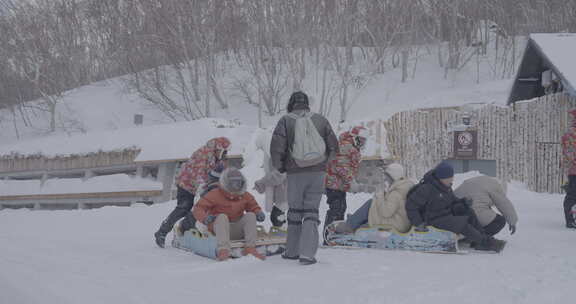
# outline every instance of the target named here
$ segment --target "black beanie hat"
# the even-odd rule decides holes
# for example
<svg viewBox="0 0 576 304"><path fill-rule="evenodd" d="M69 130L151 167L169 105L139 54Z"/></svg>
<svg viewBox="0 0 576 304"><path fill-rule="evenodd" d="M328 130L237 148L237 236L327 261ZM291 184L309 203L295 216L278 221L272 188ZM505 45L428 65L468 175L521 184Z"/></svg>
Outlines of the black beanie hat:
<svg viewBox="0 0 576 304"><path fill-rule="evenodd" d="M444 162L439 163L434 170L434 174L437 178L442 179L450 178L454 176L454 168L447 162L442 161Z"/></svg>
<svg viewBox="0 0 576 304"><path fill-rule="evenodd" d="M308 97L304 92L300 91L296 92L294 92L290 97L287 107L287 112L289 113L295 110L304 109L308 109L309 111L309 101Z"/></svg>

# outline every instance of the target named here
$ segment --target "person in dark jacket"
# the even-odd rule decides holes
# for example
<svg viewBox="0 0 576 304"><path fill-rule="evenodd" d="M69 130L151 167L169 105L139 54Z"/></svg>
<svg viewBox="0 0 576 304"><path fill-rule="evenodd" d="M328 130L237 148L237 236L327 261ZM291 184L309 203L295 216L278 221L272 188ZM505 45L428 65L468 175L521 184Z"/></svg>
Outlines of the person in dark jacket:
<svg viewBox="0 0 576 304"><path fill-rule="evenodd" d="M289 208L287 218L288 225L286 251L282 257L286 259L299 260L300 264L307 265L316 263L315 257L318 247L318 226L320 222L318 211L319 206L324 189L324 181L327 162L338 152L338 141L328 120L320 114L310 113L308 97L304 92L296 92L291 95L287 107L288 114L284 115L278 122L273 133L270 148L270 153L272 165L278 172L287 174L288 204ZM299 117L311 120L319 135L324 140L325 148L325 155L324 160L314 165L300 167L292 156L291 152L295 141L296 122Z"/></svg>
<svg viewBox="0 0 576 304"><path fill-rule="evenodd" d="M471 208L471 200L466 198L458 199L454 194L451 187L453 182L454 170L452 166L446 162L442 162L425 174L422 180L408 194L406 205L406 211L409 219L416 231L427 231L426 225L431 225L437 228L464 235L474 249L481 250L501 251L505 242L494 238L486 234L479 223L476 216Z"/></svg>

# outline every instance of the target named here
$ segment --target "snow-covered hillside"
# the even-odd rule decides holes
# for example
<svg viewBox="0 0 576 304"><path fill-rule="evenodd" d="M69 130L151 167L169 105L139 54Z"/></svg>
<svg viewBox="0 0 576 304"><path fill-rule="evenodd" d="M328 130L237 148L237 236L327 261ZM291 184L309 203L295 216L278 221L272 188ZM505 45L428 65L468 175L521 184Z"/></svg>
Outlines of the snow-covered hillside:
<svg viewBox="0 0 576 304"><path fill-rule="evenodd" d="M536 303L568 303L573 301L572 289L576 275L574 231L565 229L562 222L561 196L532 193L517 184L510 184L508 192L519 213L518 232L511 237L506 229L497 236L509 241L502 254L477 254L459 255L369 250L320 249L318 254L319 264L304 267L276 256L263 262L249 258L218 262L171 248L160 249L155 246L152 235L163 217L173 208L174 202L147 207L112 207L83 211L50 211L4 210L0 213L0 303L22 304L45 303L139 303L332 303ZM354 210L368 197L364 195L352 195L349 210ZM321 215L325 212L326 203L322 203Z"/></svg>
<svg viewBox="0 0 576 304"><path fill-rule="evenodd" d="M474 59L460 69L452 71L445 76L445 70L438 65L438 56L433 47L422 47L420 53L409 62L410 76L405 84L401 82L401 68L391 68L383 74L364 77L360 82L350 86L347 121L369 120L381 118L385 119L399 111L418 108L460 105L467 103L505 103L511 83L509 79L501 79L502 75L497 75L494 65L496 53L489 52L487 56L480 57L478 62ZM57 133L69 134L76 132L86 132L121 129L133 126L134 114L144 115L143 125L165 124L175 122L134 92L127 90L123 81L127 77L119 77L72 90L66 93L57 107ZM25 138L44 136L49 128L49 113L37 110L40 106L32 102L20 111L0 110L0 144L13 142ZM222 77L222 92L229 108L221 109L214 103L211 110L213 117L235 120L245 125L258 126L258 107L244 101L242 95L234 85L234 81L248 77L241 68L237 67L236 72ZM318 100L321 94L321 86L318 79L322 71L311 68L303 84L303 88L311 97L313 110L319 110ZM330 100L328 117L335 125L340 119L340 107L337 100ZM262 127L270 126L277 121L278 116L262 115ZM286 102L290 92L287 87L283 92ZM517 56L523 48L518 47Z"/></svg>

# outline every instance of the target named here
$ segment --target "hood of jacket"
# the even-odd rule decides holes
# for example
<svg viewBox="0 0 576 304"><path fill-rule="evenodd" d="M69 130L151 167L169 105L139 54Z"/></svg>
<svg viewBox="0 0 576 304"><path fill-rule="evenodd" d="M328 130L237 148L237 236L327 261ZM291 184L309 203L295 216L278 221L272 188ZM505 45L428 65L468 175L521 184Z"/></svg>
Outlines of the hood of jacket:
<svg viewBox="0 0 576 304"><path fill-rule="evenodd" d="M225 194L228 198L233 199L239 199L245 192L246 194L247 184L246 179L243 175L238 169L232 167L230 168L226 168L221 174L219 182L220 188ZM243 183L240 189L234 188L234 183L239 181Z"/></svg>

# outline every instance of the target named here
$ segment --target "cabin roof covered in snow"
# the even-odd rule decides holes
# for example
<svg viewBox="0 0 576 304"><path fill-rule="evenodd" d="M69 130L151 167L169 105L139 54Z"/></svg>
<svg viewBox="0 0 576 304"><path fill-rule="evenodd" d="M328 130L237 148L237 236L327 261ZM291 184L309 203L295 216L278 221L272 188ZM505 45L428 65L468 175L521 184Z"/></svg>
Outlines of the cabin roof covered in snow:
<svg viewBox="0 0 576 304"><path fill-rule="evenodd" d="M530 35L522 60L519 66L515 81L509 97L508 103L538 97L543 95L543 89L537 86L541 80L541 73L546 70L550 69L561 79L565 92L576 97L576 33L539 33ZM522 84L532 78L535 80L535 84Z"/></svg>

